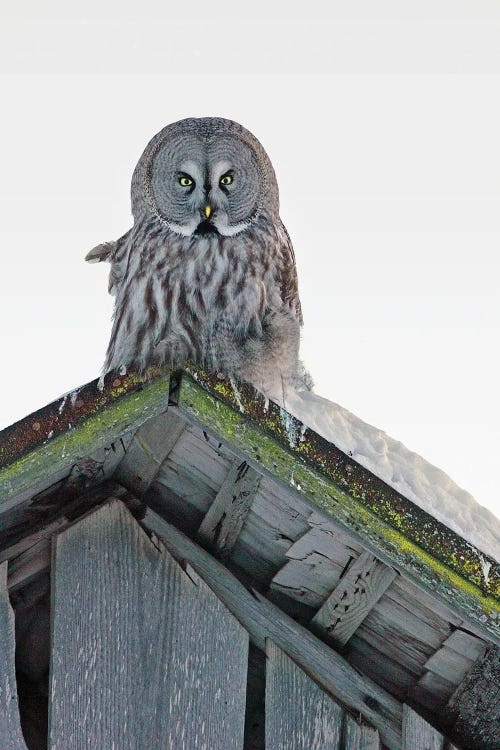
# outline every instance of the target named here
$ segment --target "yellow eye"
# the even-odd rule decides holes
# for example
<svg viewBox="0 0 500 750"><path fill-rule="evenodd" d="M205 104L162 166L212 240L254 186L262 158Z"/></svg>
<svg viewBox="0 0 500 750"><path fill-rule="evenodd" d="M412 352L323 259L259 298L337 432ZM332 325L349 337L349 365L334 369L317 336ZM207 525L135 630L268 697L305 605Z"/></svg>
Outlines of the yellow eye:
<svg viewBox="0 0 500 750"><path fill-rule="evenodd" d="M224 186L226 186L232 183L233 179L233 178L231 175L227 174L220 179L220 184Z"/></svg>
<svg viewBox="0 0 500 750"><path fill-rule="evenodd" d="M185 175L181 175L179 179L179 184L184 187L188 187L193 185L193 180Z"/></svg>

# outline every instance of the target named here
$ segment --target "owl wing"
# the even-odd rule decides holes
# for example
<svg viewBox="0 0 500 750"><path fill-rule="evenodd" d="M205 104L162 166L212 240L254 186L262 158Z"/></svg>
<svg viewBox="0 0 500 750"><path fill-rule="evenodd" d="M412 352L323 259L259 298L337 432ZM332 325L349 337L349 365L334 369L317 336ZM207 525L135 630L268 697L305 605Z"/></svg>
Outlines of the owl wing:
<svg viewBox="0 0 500 750"><path fill-rule="evenodd" d="M125 241L129 234L128 232L117 240L100 244L89 251L85 257L85 261L92 263L107 261L111 264L108 286L108 290L111 295L115 295L118 284L124 276L124 266L127 254Z"/></svg>
<svg viewBox="0 0 500 750"><path fill-rule="evenodd" d="M281 290L281 297L285 306L295 314L299 321L300 325L303 325L303 318L300 300L298 290L298 280L294 250L288 233L284 225L280 225L283 231L281 238L281 256L282 262L279 268L279 282Z"/></svg>

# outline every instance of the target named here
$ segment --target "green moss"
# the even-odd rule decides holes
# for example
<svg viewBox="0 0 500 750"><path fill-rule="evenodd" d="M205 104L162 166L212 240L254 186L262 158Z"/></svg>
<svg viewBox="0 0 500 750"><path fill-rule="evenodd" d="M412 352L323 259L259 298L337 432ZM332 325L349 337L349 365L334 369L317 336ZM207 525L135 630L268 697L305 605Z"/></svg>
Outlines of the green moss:
<svg viewBox="0 0 500 750"><path fill-rule="evenodd" d="M413 537L409 540L406 530L408 526L407 512L388 503L385 509L390 524L378 516L362 502L363 488L343 487L307 464L297 453L288 451L271 435L266 433L252 418L218 400L190 377L183 376L179 405L216 433L229 439L231 443L289 486L298 490L310 501L350 531L355 533L379 555L383 555L390 564L403 569L417 580L440 594L454 606L458 605L471 617L498 634L495 622L484 622L489 615L500 611L500 602L495 596L498 592L480 587L471 577L477 573L476 561L458 559L456 551L450 550L450 566L437 559L418 545L419 531L416 522ZM222 380L215 390L228 396L229 386ZM300 443L299 451L306 454L312 448Z"/></svg>
<svg viewBox="0 0 500 750"><path fill-rule="evenodd" d="M0 470L0 486L1 498L3 502L13 495L38 484L48 475L55 475L65 467L71 467L78 459L86 456L132 429L136 428L151 417L167 409L168 401L168 380L163 379L145 383L140 391L135 390L130 393L130 384L109 389L106 393L115 399L73 427L69 427L65 432L51 439L47 438L44 443Z"/></svg>

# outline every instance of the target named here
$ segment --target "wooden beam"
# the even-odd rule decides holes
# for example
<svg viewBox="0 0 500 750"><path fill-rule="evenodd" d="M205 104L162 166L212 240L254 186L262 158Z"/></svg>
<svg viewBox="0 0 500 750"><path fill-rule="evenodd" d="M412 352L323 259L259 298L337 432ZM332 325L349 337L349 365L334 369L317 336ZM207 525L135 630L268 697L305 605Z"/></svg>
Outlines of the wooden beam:
<svg viewBox="0 0 500 750"><path fill-rule="evenodd" d="M370 552L364 551L358 559L352 562L336 587L313 618L312 624L325 634L334 645L339 648L345 645L390 585L396 576L396 571L378 560Z"/></svg>
<svg viewBox="0 0 500 750"><path fill-rule="evenodd" d="M147 490L154 480L160 469L162 464L179 439L187 424L173 409L162 413L150 419L137 430L125 455L115 471L114 478L137 496L141 497Z"/></svg>
<svg viewBox="0 0 500 750"><path fill-rule="evenodd" d="M20 723L15 670L15 639L14 616L10 603L7 591L7 562L0 564L0 747L4 750L27 750L22 733Z"/></svg>
<svg viewBox="0 0 500 750"><path fill-rule="evenodd" d="M236 460L233 464L222 486L205 516L199 528L198 533L199 538L213 547L221 557L227 557L234 546L251 506L260 482L261 475L254 470L247 462Z"/></svg>
<svg viewBox="0 0 500 750"><path fill-rule="evenodd" d="M115 499L59 534L54 545L52 652L50 696L49 750L112 748L139 750L146 748L209 748L213 750L243 750L248 634L193 570L183 570L159 542L152 543L121 502Z"/></svg>
<svg viewBox="0 0 500 750"><path fill-rule="evenodd" d="M402 750L458 750L444 736L411 708L404 703L403 710L403 737Z"/></svg>
<svg viewBox="0 0 500 750"><path fill-rule="evenodd" d="M360 712L372 726L378 729L383 744L392 750L400 750L401 736L402 705L384 690L352 667L338 654L257 592L250 592L218 561L181 532L148 508L141 523L162 540L167 548L177 559L189 562L226 606L237 618L247 630L254 644L264 651L266 638L270 638L326 690L354 712Z"/></svg>

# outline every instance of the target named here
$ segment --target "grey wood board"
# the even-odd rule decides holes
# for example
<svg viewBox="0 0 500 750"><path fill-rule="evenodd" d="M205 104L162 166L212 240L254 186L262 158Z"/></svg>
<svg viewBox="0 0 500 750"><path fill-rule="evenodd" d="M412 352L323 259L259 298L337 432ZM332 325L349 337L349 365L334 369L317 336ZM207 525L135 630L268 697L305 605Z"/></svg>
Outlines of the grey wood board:
<svg viewBox="0 0 500 750"><path fill-rule="evenodd" d="M474 660L466 657L450 648L443 646L426 662L425 669L432 672L457 685L462 681L473 665Z"/></svg>
<svg viewBox="0 0 500 750"><path fill-rule="evenodd" d="M15 670L15 639L14 616L10 603L7 590L7 562L3 562L0 566L0 747L4 750L27 750L22 733L20 723Z"/></svg>
<svg viewBox="0 0 500 750"><path fill-rule="evenodd" d="M348 714L344 713L343 729L341 745L341 750L379 750L380 746L380 741L378 733L373 727L360 723Z"/></svg>
<svg viewBox="0 0 500 750"><path fill-rule="evenodd" d="M425 720L411 708L405 704L403 708L403 739L402 750L444 750L444 738L442 734L435 729ZM448 750L448 744L446 750Z"/></svg>
<svg viewBox="0 0 500 750"><path fill-rule="evenodd" d="M456 688L456 683L451 682L432 672L426 671L418 681L417 685L413 686L411 693L411 697L426 708L434 712L444 706L448 701Z"/></svg>
<svg viewBox="0 0 500 750"><path fill-rule="evenodd" d="M443 646L451 649L464 656L468 659L474 661L483 656L488 644L481 639L469 633L459 629L457 629L444 641Z"/></svg>
<svg viewBox="0 0 500 750"><path fill-rule="evenodd" d="M377 560L370 552L364 551L359 558L352 562L336 587L313 618L313 623L328 634L328 638L339 647L344 646L396 577L396 571Z"/></svg>
<svg viewBox="0 0 500 750"><path fill-rule="evenodd" d="M341 750L343 722L343 709L280 649L271 641L267 639L266 686L266 748L274 750ZM348 744L349 750L357 746Z"/></svg>
<svg viewBox="0 0 500 750"><path fill-rule="evenodd" d="M406 699L409 690L419 678L420 671L414 672L403 666L392 658L389 654L380 652L377 648L355 634L349 641L346 647L345 654L351 664L356 668L366 674L377 683L401 700Z"/></svg>
<svg viewBox="0 0 500 750"><path fill-rule="evenodd" d="M186 425L185 421L173 410L168 410L150 419L137 430L122 460L117 467L115 473L115 478L140 498L146 491L158 473L164 460L176 444Z"/></svg>
<svg viewBox="0 0 500 750"><path fill-rule="evenodd" d="M266 747L276 750L376 750L379 746L377 731L356 721L337 703L281 649L269 639L266 642Z"/></svg>
<svg viewBox="0 0 500 750"><path fill-rule="evenodd" d="M461 625L462 619L438 598L430 595L402 575L395 579L393 584L386 593L387 598L392 600L403 609L410 612L424 623L443 634L443 639L451 633L451 625L457 627Z"/></svg>
<svg viewBox="0 0 500 750"><path fill-rule="evenodd" d="M199 538L213 545L220 554L227 555L233 548L250 509L259 485L261 475L257 472L246 462L237 459L232 466L204 519L198 531Z"/></svg>
<svg viewBox="0 0 500 750"><path fill-rule="evenodd" d="M310 529L289 548L286 554L289 561L274 577L271 586L274 589L281 591L289 596L310 606L319 607L335 587L352 558L358 556L358 552L347 545L345 535L338 535L334 530L315 527Z"/></svg>
<svg viewBox="0 0 500 750"><path fill-rule="evenodd" d="M241 750L243 743L248 634L197 575L185 573L160 543L151 541L121 503L114 500L70 527L56 538L53 580L53 649L50 690L49 750L112 748L136 750L152 747L173 747L185 750L204 747L222 750Z"/></svg>
<svg viewBox="0 0 500 750"><path fill-rule="evenodd" d="M216 492L220 489L235 459L234 453L214 436L207 433L202 430L187 423L186 429L163 464L158 478L160 482L164 472L170 467L173 472L183 470L191 476L193 480L205 485Z"/></svg>
<svg viewBox="0 0 500 750"><path fill-rule="evenodd" d="M297 623L255 591L251 593L221 564L189 538L148 509L141 523L160 537L175 558L188 561L198 572L221 600L246 628L253 642L261 649L265 649L265 639L269 638L282 648L326 690L345 705L362 714L367 722L378 729L383 743L389 748L396 750L400 749L402 708L400 703L368 678L356 671L344 659L302 626Z"/></svg>

